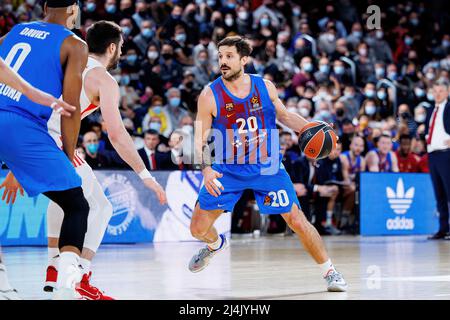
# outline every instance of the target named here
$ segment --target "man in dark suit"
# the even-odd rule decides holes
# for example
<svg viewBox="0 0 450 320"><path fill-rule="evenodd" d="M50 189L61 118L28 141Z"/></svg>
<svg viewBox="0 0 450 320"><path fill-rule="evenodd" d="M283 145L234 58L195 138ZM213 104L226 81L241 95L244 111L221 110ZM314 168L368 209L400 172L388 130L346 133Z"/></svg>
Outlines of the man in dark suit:
<svg viewBox="0 0 450 320"><path fill-rule="evenodd" d="M159 151L157 147L160 143L159 133L156 130L150 129L144 133L144 148L139 149L138 152L144 162L145 165L148 170L172 170L174 167L171 158L171 152L163 152Z"/></svg>
<svg viewBox="0 0 450 320"><path fill-rule="evenodd" d="M449 83L443 80L438 80L433 86L433 92L435 104L434 108L427 109L426 130L427 134L426 138L429 161L429 167L439 214L439 231L428 239L434 240L443 239L450 240L449 212L450 192L450 103L448 98L449 92Z"/></svg>
<svg viewBox="0 0 450 320"><path fill-rule="evenodd" d="M313 211L315 218L314 225L321 235L328 235L330 232L327 232L322 224L326 219L327 204L330 198L338 193L338 186L334 186L323 185L327 181L332 180L332 173L322 160L320 160L316 163L312 160L305 157L306 156L302 156L294 162L292 168L292 174L291 178L293 182L301 207L310 222L312 219L312 214L310 206L310 202L313 202Z"/></svg>

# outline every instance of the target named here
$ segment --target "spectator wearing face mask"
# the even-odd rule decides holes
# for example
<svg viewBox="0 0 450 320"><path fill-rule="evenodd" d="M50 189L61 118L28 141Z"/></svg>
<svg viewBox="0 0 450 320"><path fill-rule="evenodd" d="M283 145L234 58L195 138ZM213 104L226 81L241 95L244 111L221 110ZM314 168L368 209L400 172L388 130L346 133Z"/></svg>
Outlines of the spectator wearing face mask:
<svg viewBox="0 0 450 320"><path fill-rule="evenodd" d="M144 118L142 124L142 130L145 131L149 129L153 129L163 136L168 138L170 134L174 129L174 124L172 121L171 115L167 109L163 107L163 102L162 98L158 96L154 96L152 100L152 105L149 109L147 114Z"/></svg>
<svg viewBox="0 0 450 320"><path fill-rule="evenodd" d="M351 50L356 51L357 51L357 47L359 44L363 39L363 28L360 22L354 22L351 29L351 33L346 37L347 42L349 45Z"/></svg>
<svg viewBox="0 0 450 320"><path fill-rule="evenodd" d="M96 1L94 0L88 0L84 2L84 5L82 9L81 20L82 18L82 24L84 24L89 20L98 21L102 18L97 7Z"/></svg>
<svg viewBox="0 0 450 320"><path fill-rule="evenodd" d="M264 39L265 40L273 39L276 38L276 34L277 32L275 28L272 24L272 22L270 18L267 14L263 14L258 22L258 26L257 31Z"/></svg>
<svg viewBox="0 0 450 320"><path fill-rule="evenodd" d="M142 23L145 21L151 20L151 16L148 11L148 6L145 0L137 0L135 4L135 12L132 16L132 18L137 26L142 26Z"/></svg>
<svg viewBox="0 0 450 320"><path fill-rule="evenodd" d="M124 43L123 44L122 48L122 52L128 52L128 50L133 49L137 51L139 50L135 43L133 41L134 36L138 33L134 31L139 29L138 28L138 27L134 25L134 20L133 20L129 18L122 18L120 21L120 26L122 30Z"/></svg>
<svg viewBox="0 0 450 320"><path fill-rule="evenodd" d="M369 47L365 42L361 42L357 48L357 54L354 60L356 65L357 71L357 83L361 86L368 82L370 77L374 74L374 61L372 57L369 53Z"/></svg>
<svg viewBox="0 0 450 320"><path fill-rule="evenodd" d="M103 15L101 12L101 20L113 21L118 24L119 24L122 17L121 12L120 12L118 7L117 6L117 1L115 0L106 0L104 6L104 10Z"/></svg>
<svg viewBox="0 0 450 320"><path fill-rule="evenodd" d="M348 71L346 70L344 62L341 60L334 60L333 65L333 69L331 73L332 77L336 79L338 83L345 85L349 85L354 83Z"/></svg>
<svg viewBox="0 0 450 320"><path fill-rule="evenodd" d="M369 121L369 122L380 121L381 117L379 113L379 109L376 104L376 100L367 98L363 102L361 108L359 112L359 116L364 115L368 117Z"/></svg>
<svg viewBox="0 0 450 320"><path fill-rule="evenodd" d="M193 65L192 50L192 45L188 42L188 38L186 30L188 30L181 24L177 24L175 27L174 35L173 35L171 43L173 47L174 54L178 62L179 62L183 65Z"/></svg>
<svg viewBox="0 0 450 320"><path fill-rule="evenodd" d="M85 160L93 169L112 168L122 168L126 167L126 165L115 152L111 152L105 149L101 151L99 149L99 143L97 134L91 131L84 134L83 139L83 147L85 151Z"/></svg>
<svg viewBox="0 0 450 320"><path fill-rule="evenodd" d="M181 94L181 100L186 103L189 111L193 113L197 113L197 99L201 91L201 87L197 87L195 84L195 76L192 71L188 69L183 74L182 83L179 87Z"/></svg>
<svg viewBox="0 0 450 320"><path fill-rule="evenodd" d="M253 13L253 18L255 22L256 24L256 22L260 21L263 17L268 17L275 28L278 28L280 25L280 17L281 19L280 14L275 7L274 2L276 1L272 0L263 0L263 4L256 9ZM258 26L254 23L253 27L255 30Z"/></svg>
<svg viewBox="0 0 450 320"><path fill-rule="evenodd" d="M237 13L236 21L237 33L240 34L247 34L251 33L252 29L253 20L253 16L246 5L240 5L242 6L238 6Z"/></svg>
<svg viewBox="0 0 450 320"><path fill-rule="evenodd" d="M351 119L355 118L358 114L360 107L361 103L361 99L360 94L356 92L355 87L351 85L348 85L344 87L343 95L338 99L344 103L348 118Z"/></svg>
<svg viewBox="0 0 450 320"><path fill-rule="evenodd" d="M297 95L302 97L304 95L305 87L309 84L317 85L313 76L314 66L311 57L303 57L300 64L300 72L294 75L292 82L292 88L296 93Z"/></svg>
<svg viewBox="0 0 450 320"><path fill-rule="evenodd" d="M371 31L364 41L369 45L373 53L373 56L376 61L382 61L386 63L392 63L393 59L392 50L387 42L384 38L384 33L382 29L376 29Z"/></svg>
<svg viewBox="0 0 450 320"><path fill-rule="evenodd" d="M175 126L180 122L182 118L189 115L186 104L181 100L181 91L177 88L171 88L166 92L167 104L164 108L169 114L171 119L171 123Z"/></svg>
<svg viewBox="0 0 450 320"><path fill-rule="evenodd" d="M327 55L330 55L334 53L336 49L336 33L337 35L336 27L335 23L333 21L329 21L326 26L326 31L321 34L318 39L318 47L320 51L321 52Z"/></svg>
<svg viewBox="0 0 450 320"><path fill-rule="evenodd" d="M317 83L322 83L328 80L329 79L330 71L331 71L329 59L327 57L323 57L319 59L318 66L318 71L314 73L314 77Z"/></svg>
<svg viewBox="0 0 450 320"><path fill-rule="evenodd" d="M154 41L155 34L155 30L154 23L150 20L143 20L140 25L140 33L136 36L133 39L133 41L140 51L140 55L145 56L148 47L150 43L150 42Z"/></svg>
<svg viewBox="0 0 450 320"><path fill-rule="evenodd" d="M213 70L215 66L217 69L217 48L214 42L212 41L211 40L211 36L209 32L204 31L200 35L199 43L193 48L193 50L192 54L194 57L198 57L199 52L203 50L207 50L208 51L208 55L209 63L213 68ZM214 71L217 73L218 69Z"/></svg>
<svg viewBox="0 0 450 320"><path fill-rule="evenodd" d="M160 62L161 70L160 75L164 85L166 89L174 86L178 86L182 77L182 67L175 58L174 53L173 46L169 43L164 43L161 49L161 57Z"/></svg>
<svg viewBox="0 0 450 320"><path fill-rule="evenodd" d="M214 73L211 66L209 62L208 51L206 50L201 50L196 57L195 62L195 66L190 69L195 75L195 83L197 87L203 87L207 85L213 78Z"/></svg>
<svg viewBox="0 0 450 320"><path fill-rule="evenodd" d="M183 13L183 7L179 4L177 4L173 6L171 13L164 22L161 28L160 35L161 39L168 40L174 35L175 31L175 26L180 25L182 25L186 31L188 27L185 21L184 22L182 17Z"/></svg>
<svg viewBox="0 0 450 320"><path fill-rule="evenodd" d="M300 99L297 105L297 109L299 114L304 118L309 121L311 119L312 109L312 104L311 100L303 98L304 99Z"/></svg>

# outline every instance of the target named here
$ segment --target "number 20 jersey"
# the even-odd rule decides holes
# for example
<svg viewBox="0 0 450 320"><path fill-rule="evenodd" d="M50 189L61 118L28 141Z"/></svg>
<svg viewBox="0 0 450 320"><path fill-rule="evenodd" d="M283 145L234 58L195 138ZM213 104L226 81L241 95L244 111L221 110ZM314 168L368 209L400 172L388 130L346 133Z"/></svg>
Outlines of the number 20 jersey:
<svg viewBox="0 0 450 320"><path fill-rule="evenodd" d="M278 170L281 160L279 149L279 138L276 123L276 112L275 107L271 100L264 79L258 75L249 74L251 81L251 87L249 95L242 99L233 95L225 85L221 76L210 84L215 100L217 108L217 115L213 120L212 126L213 130L215 160L213 167L222 172L236 173L240 175L259 175L261 170L275 164Z"/></svg>
<svg viewBox="0 0 450 320"><path fill-rule="evenodd" d="M62 95L64 75L60 60L60 49L63 42L67 37L75 35L62 25L43 22L37 22L25 23L16 25L7 35L0 47L0 57L14 70L33 86L55 97L59 97ZM0 110L15 112L31 119L45 126L52 113L52 108L34 103L22 94L3 84L0 84Z"/></svg>

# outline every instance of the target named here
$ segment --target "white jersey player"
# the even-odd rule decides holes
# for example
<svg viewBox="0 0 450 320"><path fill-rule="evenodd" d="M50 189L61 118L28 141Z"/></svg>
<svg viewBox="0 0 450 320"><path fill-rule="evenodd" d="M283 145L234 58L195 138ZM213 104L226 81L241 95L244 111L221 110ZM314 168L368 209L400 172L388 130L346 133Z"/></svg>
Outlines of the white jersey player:
<svg viewBox="0 0 450 320"><path fill-rule="evenodd" d="M116 67L121 55L121 47L123 43L121 28L112 22L101 21L92 25L88 30L87 41L90 53L88 62L83 75L83 85L80 98L81 114L82 119L99 109L108 129L108 136L113 146L121 157L140 177L145 186L155 192L161 204L166 204L166 193L146 168L135 147L133 141L124 127L118 106L120 97L119 88L116 80L109 74L108 70ZM77 290L83 298L91 300L112 300L96 288L90 285L89 280L91 275L90 268L91 261L101 243L103 236L113 212L112 206L106 197L92 170L86 162L76 154L72 160L76 170L82 179L82 189L90 207L88 226L80 262L83 274L83 278ZM63 212L57 204L50 202L48 209L48 217L49 263L44 291L52 291L56 284L57 274L56 267L59 253L58 244L58 239L63 217ZM62 148L59 114L54 113L48 123L48 131L58 145Z"/></svg>

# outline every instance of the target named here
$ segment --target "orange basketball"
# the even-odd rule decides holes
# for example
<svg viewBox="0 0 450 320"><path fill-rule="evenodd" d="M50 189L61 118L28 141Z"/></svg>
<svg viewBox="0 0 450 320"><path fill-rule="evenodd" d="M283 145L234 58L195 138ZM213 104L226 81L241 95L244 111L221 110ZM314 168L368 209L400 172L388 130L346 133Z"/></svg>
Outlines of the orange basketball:
<svg viewBox="0 0 450 320"><path fill-rule="evenodd" d="M305 125L301 131L299 138L299 145L302 152L304 153L306 157L317 160L325 158L336 148L337 136L332 127L326 123L321 121L312 121Z"/></svg>

